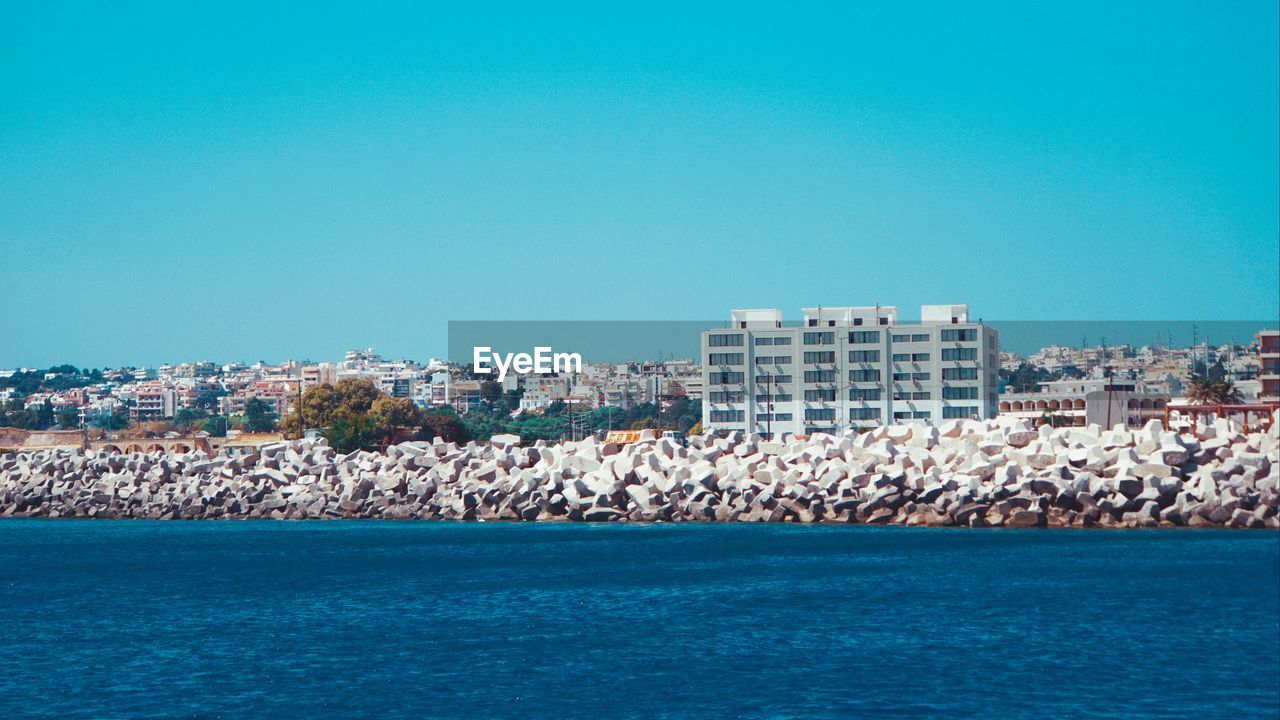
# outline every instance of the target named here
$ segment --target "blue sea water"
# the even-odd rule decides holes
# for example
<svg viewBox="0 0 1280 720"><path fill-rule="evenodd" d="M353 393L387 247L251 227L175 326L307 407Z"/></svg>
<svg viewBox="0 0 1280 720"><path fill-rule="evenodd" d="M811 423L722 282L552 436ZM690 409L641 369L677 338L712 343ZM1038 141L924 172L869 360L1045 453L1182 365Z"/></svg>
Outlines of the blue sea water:
<svg viewBox="0 0 1280 720"><path fill-rule="evenodd" d="M764 525L455 524L423 522L144 522L0 520L0 717L78 718L195 717L627 718L1072 717L1276 717L1280 712L1280 534L1257 531L999 531Z"/></svg>

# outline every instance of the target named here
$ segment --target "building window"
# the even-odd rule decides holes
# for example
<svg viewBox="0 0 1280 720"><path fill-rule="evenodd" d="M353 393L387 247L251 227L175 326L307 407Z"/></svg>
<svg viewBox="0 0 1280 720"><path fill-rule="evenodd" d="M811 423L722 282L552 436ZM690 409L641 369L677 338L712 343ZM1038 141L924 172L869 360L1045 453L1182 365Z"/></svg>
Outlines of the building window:
<svg viewBox="0 0 1280 720"><path fill-rule="evenodd" d="M894 353L892 356L892 362L906 362L910 361L911 354L907 353Z"/></svg>
<svg viewBox="0 0 1280 720"><path fill-rule="evenodd" d="M891 337L891 341L895 343L902 342L910 342L910 335L906 334L892 334Z"/></svg>
<svg viewBox="0 0 1280 720"><path fill-rule="evenodd" d="M757 376L756 381L758 385L770 385L788 384L792 382L793 378L789 375L783 375L779 374L777 375Z"/></svg>
<svg viewBox="0 0 1280 720"><path fill-rule="evenodd" d="M828 389L811 389L805 390L804 396L805 402L812 402L825 401L829 402L834 401L836 392L833 387Z"/></svg>
<svg viewBox="0 0 1280 720"><path fill-rule="evenodd" d="M858 318L854 318L853 323L855 326L859 326L863 325L863 319L859 317Z"/></svg>
<svg viewBox="0 0 1280 720"><path fill-rule="evenodd" d="M977 348L944 348L942 351L942 361L971 361L976 360L977 352Z"/></svg>
<svg viewBox="0 0 1280 720"><path fill-rule="evenodd" d="M945 419L966 419L977 415L977 407L963 406L949 407L951 406L942 408L942 417Z"/></svg>
<svg viewBox="0 0 1280 720"><path fill-rule="evenodd" d="M835 408L813 408L805 410L805 421L835 421Z"/></svg>
<svg viewBox="0 0 1280 720"><path fill-rule="evenodd" d="M913 372L912 375L912 382L928 382L931 378L931 373L927 372Z"/></svg>
<svg viewBox="0 0 1280 720"><path fill-rule="evenodd" d="M745 410L738 410L710 410L710 416L711 422L719 423L734 422L744 422Z"/></svg>
<svg viewBox="0 0 1280 720"><path fill-rule="evenodd" d="M931 399L931 391L914 391L912 394L912 400L918 401Z"/></svg>
<svg viewBox="0 0 1280 720"><path fill-rule="evenodd" d="M912 353L911 356L911 362L928 362L930 359L930 353Z"/></svg>
<svg viewBox="0 0 1280 720"><path fill-rule="evenodd" d="M743 393L740 391L712 391L710 394L710 403L739 403L743 402Z"/></svg>
<svg viewBox="0 0 1280 720"><path fill-rule="evenodd" d="M910 337L912 342L927 342L930 340L930 336L927 332L923 334L914 334Z"/></svg>
<svg viewBox="0 0 1280 720"><path fill-rule="evenodd" d="M831 370L805 370L803 377L805 383L834 383L837 379L837 371L833 369Z"/></svg>
<svg viewBox="0 0 1280 720"><path fill-rule="evenodd" d="M757 346L768 346L773 344L773 338L769 337L754 337L754 344Z"/></svg>
<svg viewBox="0 0 1280 720"><path fill-rule="evenodd" d="M849 420L879 420L881 417L881 408L853 408L849 410Z"/></svg>
<svg viewBox="0 0 1280 720"><path fill-rule="evenodd" d="M825 332L805 332L803 336L803 343L807 345L829 345L834 344L834 332L827 331Z"/></svg>
<svg viewBox="0 0 1280 720"><path fill-rule="evenodd" d="M892 374L892 382L907 382L911 381L912 374L907 372L896 372Z"/></svg>
<svg viewBox="0 0 1280 720"><path fill-rule="evenodd" d="M708 363L711 365L739 365L743 364L743 353L710 353Z"/></svg>
<svg viewBox="0 0 1280 720"><path fill-rule="evenodd" d="M977 341L976 329L969 328L967 329L943 329L941 332L941 340L944 342L950 342Z"/></svg>
<svg viewBox="0 0 1280 720"><path fill-rule="evenodd" d="M789 413L765 413L757 414L757 421L762 422L770 422L768 421L780 422L791 421L793 418L793 414L788 412Z"/></svg>
<svg viewBox="0 0 1280 720"><path fill-rule="evenodd" d="M792 338L788 336L784 336L780 337L774 337L774 346L788 346L792 344Z"/></svg>
<svg viewBox="0 0 1280 720"><path fill-rule="evenodd" d="M951 400L956 399L970 399L974 400L978 399L978 387L944 387L942 393L943 399Z"/></svg>
<svg viewBox="0 0 1280 720"><path fill-rule="evenodd" d="M944 368L942 372L942 378L944 381L949 380L978 380L978 369L973 367L962 367L960 368Z"/></svg>
<svg viewBox="0 0 1280 720"><path fill-rule="evenodd" d="M724 384L738 384L743 382L744 378L744 373L731 371L719 371L710 373L708 382L713 385Z"/></svg>
<svg viewBox="0 0 1280 720"><path fill-rule="evenodd" d="M878 324L883 326L887 326L889 323L889 319L884 317L880 318L878 318Z"/></svg>
<svg viewBox="0 0 1280 720"><path fill-rule="evenodd" d="M864 363L875 363L880 361L880 350L856 350L854 351L849 351L849 362Z"/></svg>
<svg viewBox="0 0 1280 720"><path fill-rule="evenodd" d="M881 378L880 370L876 369L861 369L859 370L853 370L849 371L849 380L852 382L879 382Z"/></svg>
<svg viewBox="0 0 1280 720"><path fill-rule="evenodd" d="M880 342L880 331L853 331L849 333L849 344L871 344Z"/></svg>
<svg viewBox="0 0 1280 720"><path fill-rule="evenodd" d="M711 347L743 346L743 335L739 334L712 334L708 336L708 345Z"/></svg>
<svg viewBox="0 0 1280 720"><path fill-rule="evenodd" d="M862 402L875 401L880 401L882 398L882 388L851 388L849 394L850 401Z"/></svg>
<svg viewBox="0 0 1280 720"><path fill-rule="evenodd" d="M809 351L804 353L803 359L805 363L809 364L826 363L835 363L835 351Z"/></svg>
<svg viewBox="0 0 1280 720"><path fill-rule="evenodd" d="M756 402L763 404L769 403L772 404L790 403L794 399L792 395L773 393L771 394L756 394Z"/></svg>

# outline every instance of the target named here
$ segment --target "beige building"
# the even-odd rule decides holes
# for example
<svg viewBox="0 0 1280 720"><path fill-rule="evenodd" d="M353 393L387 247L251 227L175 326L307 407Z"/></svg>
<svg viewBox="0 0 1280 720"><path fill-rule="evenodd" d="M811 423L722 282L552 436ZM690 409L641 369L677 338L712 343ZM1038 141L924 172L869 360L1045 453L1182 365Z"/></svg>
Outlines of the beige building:
<svg viewBox="0 0 1280 720"><path fill-rule="evenodd" d="M1130 427L1140 427L1149 419L1163 419L1165 408L1170 399L1168 395L1147 391L1141 383L1129 380L1107 379L1081 379L1046 382L1040 385L1040 391L1031 393L1004 393L999 396L999 414L1029 420L1035 422L1049 415L1057 423L1067 426L1084 426L1096 424L1106 429L1122 423Z"/></svg>

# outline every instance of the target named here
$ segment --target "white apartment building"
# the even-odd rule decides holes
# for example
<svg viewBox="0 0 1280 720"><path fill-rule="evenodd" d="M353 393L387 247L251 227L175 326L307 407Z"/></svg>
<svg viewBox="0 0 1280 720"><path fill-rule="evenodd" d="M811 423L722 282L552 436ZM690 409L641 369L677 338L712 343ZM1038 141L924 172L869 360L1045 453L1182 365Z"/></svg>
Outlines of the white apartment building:
<svg viewBox="0 0 1280 720"><path fill-rule="evenodd" d="M530 412L545 408L557 400L562 400L568 397L570 393L570 383L567 377L526 377L522 378L524 385L524 391L519 407L520 411Z"/></svg>
<svg viewBox="0 0 1280 720"><path fill-rule="evenodd" d="M924 305L919 323L899 324L897 307L869 307L805 308L802 327L784 327L779 309L732 310L729 328L703 331L701 341L704 430L739 430L764 434L836 432L896 422L995 417L998 400L998 333L993 329L969 320L968 305Z"/></svg>
<svg viewBox="0 0 1280 720"><path fill-rule="evenodd" d="M335 384L339 376L337 367L329 363L322 363L312 366L304 366L301 370L301 376L304 390L324 384Z"/></svg>
<svg viewBox="0 0 1280 720"><path fill-rule="evenodd" d="M134 404L130 409L130 416L133 421L153 420L174 417L177 409L177 394L173 388L157 384L148 383L139 385L133 392Z"/></svg>

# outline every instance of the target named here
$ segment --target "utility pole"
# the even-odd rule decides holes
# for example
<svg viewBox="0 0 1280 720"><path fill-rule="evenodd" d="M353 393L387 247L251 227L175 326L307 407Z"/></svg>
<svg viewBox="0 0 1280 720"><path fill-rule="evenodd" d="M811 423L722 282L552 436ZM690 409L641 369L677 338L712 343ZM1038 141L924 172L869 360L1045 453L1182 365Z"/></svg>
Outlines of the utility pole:
<svg viewBox="0 0 1280 720"><path fill-rule="evenodd" d="M302 406L302 396L303 372L301 363L299 363L299 373L297 391L297 402L296 413L298 418L299 430L298 439L302 439L305 435L305 426L303 421Z"/></svg>
<svg viewBox="0 0 1280 720"><path fill-rule="evenodd" d="M1192 335L1191 348L1191 374L1194 378L1196 374L1197 344L1197 325L1193 322L1191 326Z"/></svg>
<svg viewBox="0 0 1280 720"><path fill-rule="evenodd" d="M663 430L662 421L661 379L661 375L655 375L655 399L657 407L657 428L659 431Z"/></svg>
<svg viewBox="0 0 1280 720"><path fill-rule="evenodd" d="M1114 386L1111 379L1111 368L1108 366L1104 368L1104 375L1106 386L1108 400L1107 413L1107 430L1112 429L1112 392Z"/></svg>

